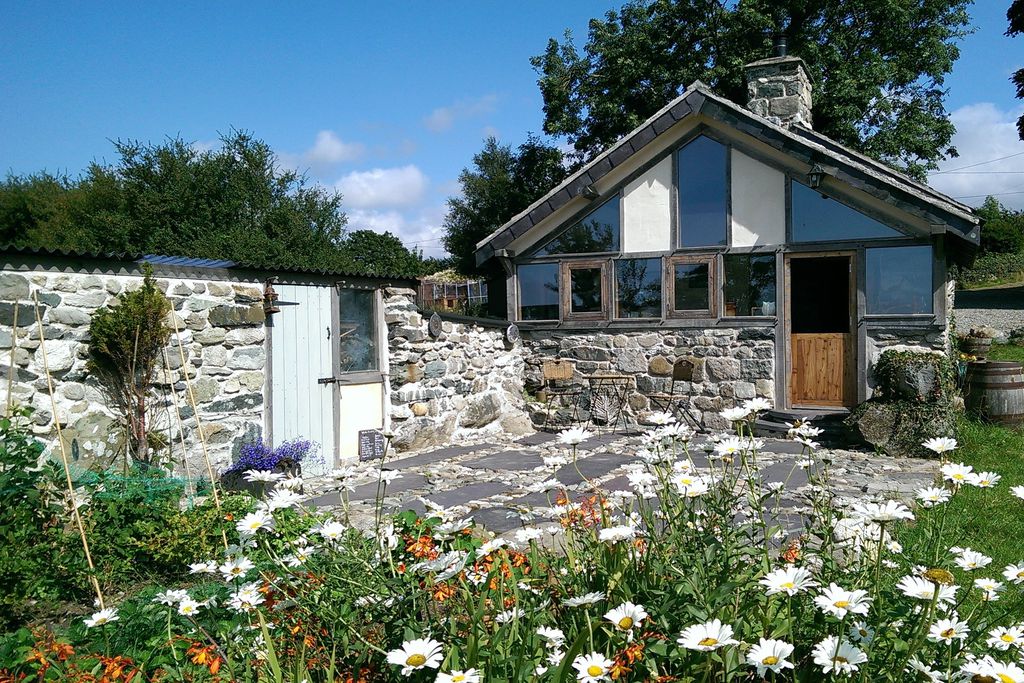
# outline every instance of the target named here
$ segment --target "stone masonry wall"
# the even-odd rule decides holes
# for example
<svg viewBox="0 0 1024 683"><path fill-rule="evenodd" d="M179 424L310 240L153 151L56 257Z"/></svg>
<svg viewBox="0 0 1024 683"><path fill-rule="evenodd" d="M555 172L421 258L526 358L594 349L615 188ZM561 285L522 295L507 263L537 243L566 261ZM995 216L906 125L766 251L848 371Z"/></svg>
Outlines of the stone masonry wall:
<svg viewBox="0 0 1024 683"><path fill-rule="evenodd" d="M194 476L207 476L197 436L196 421L186 393L185 375L191 380L213 463L218 470L228 465L242 442L260 439L262 431L266 359L262 290L258 285L186 279L157 279L158 286L170 299L187 358L183 368L175 336L167 349L168 366L159 370L149 416L151 427L172 440L172 458L180 464L182 454L174 402L180 408L188 454L187 465ZM122 448L123 437L98 383L86 371L90 316L96 309L114 303L120 293L142 286L141 276L9 272L0 273L0 405L7 408L7 382L13 353L14 383L11 391L13 402L33 407L33 430L42 437L55 435L54 417L44 373L40 341L32 304L33 293L38 293L49 369L54 382L58 414L66 441L84 467L94 461L103 466ZM19 302L18 327L13 329L14 303Z"/></svg>
<svg viewBox="0 0 1024 683"><path fill-rule="evenodd" d="M892 349L903 351L908 351L942 353L948 353L948 331L936 328L914 329L899 329L867 328L867 371L868 399L876 386L873 369L878 359L885 350Z"/></svg>
<svg viewBox="0 0 1024 683"><path fill-rule="evenodd" d="M746 399L760 397L774 400L775 353L774 330L768 326L742 329L723 328L620 333L570 333L531 331L523 335L529 351L526 360L526 390L536 393L542 386L542 361L553 358L567 358L575 361L576 382L586 386L585 376L598 371L615 372L632 375L634 379L628 399L628 412L635 420L655 408L648 399L650 394L667 393L671 390L673 367L677 360L688 359L694 364L692 381L677 384L675 392L686 396L682 404L696 422L709 430L729 427L717 413Z"/></svg>
<svg viewBox="0 0 1024 683"><path fill-rule="evenodd" d="M527 433L532 429L526 413L523 386L524 360L522 343L509 344L504 341L504 326L492 327L460 322L444 321L436 338L429 333L427 316L421 314L414 303L416 293L410 289L389 288L385 290L385 320L388 330L391 406L390 417L395 446L401 451L495 433Z"/></svg>

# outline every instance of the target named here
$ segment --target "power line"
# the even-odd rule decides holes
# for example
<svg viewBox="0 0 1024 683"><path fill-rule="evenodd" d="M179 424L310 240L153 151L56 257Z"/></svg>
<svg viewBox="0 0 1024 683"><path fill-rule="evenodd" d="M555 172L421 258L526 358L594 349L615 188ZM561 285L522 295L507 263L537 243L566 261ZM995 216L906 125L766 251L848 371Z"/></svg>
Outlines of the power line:
<svg viewBox="0 0 1024 683"><path fill-rule="evenodd" d="M988 164L1024 155L1024 152L1021 152L1013 154L989 160L963 166L952 169L937 171L931 174L932 175L944 174Z"/></svg>
<svg viewBox="0 0 1024 683"><path fill-rule="evenodd" d="M1024 171L1016 170L1010 171L968 171L962 172L950 171L949 174L966 175L996 174L1024 174Z"/></svg>
<svg viewBox="0 0 1024 683"><path fill-rule="evenodd" d="M998 193L989 193L976 195L960 196L954 197L954 199L958 199L981 198L991 196L1002 196L1009 195L1024 194L1024 190L1017 190L1019 191L1014 191Z"/></svg>

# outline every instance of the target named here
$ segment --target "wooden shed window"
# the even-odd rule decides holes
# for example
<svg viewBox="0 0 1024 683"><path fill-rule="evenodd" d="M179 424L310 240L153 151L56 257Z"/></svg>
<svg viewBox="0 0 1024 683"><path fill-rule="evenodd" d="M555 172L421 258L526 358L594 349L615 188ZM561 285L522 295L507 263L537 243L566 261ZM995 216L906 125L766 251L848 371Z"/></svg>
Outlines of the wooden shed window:
<svg viewBox="0 0 1024 683"><path fill-rule="evenodd" d="M535 252L536 256L575 254L610 253L619 251L620 241L620 198L616 195L571 225Z"/></svg>
<svg viewBox="0 0 1024 683"><path fill-rule="evenodd" d="M520 320L558 320L559 314L560 271L558 263L539 263L519 266L517 270L519 290Z"/></svg>
<svg viewBox="0 0 1024 683"><path fill-rule="evenodd" d="M360 289L339 289L340 320L339 341L340 349L340 373L371 371L378 370L378 346L376 330L375 299L376 291Z"/></svg>
<svg viewBox="0 0 1024 683"><path fill-rule="evenodd" d="M565 320L599 320L608 318L608 260L564 261L563 263L562 282L562 304Z"/></svg>
<svg viewBox="0 0 1024 683"><path fill-rule="evenodd" d="M660 258L637 258L633 259L621 259L614 262L616 282L616 318L638 318L653 319L660 318L662 314L662 262Z"/></svg>
<svg viewBox="0 0 1024 683"><path fill-rule="evenodd" d="M667 282L669 305L669 315L673 317L715 317L714 296L714 277L715 265L713 256L681 256L669 259L668 264Z"/></svg>
<svg viewBox="0 0 1024 683"><path fill-rule="evenodd" d="M774 254L728 254L723 257L725 279L723 290L725 316L776 316L776 258Z"/></svg>

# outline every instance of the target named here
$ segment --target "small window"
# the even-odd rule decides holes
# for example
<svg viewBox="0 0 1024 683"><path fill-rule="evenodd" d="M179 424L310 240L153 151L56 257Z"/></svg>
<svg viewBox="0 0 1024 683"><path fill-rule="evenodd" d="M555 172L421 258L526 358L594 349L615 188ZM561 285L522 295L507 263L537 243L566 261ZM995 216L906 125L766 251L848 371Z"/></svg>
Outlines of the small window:
<svg viewBox="0 0 1024 683"><path fill-rule="evenodd" d="M932 247L928 245L866 249L866 280L865 287L867 314L880 315L933 314L933 266Z"/></svg>
<svg viewBox="0 0 1024 683"><path fill-rule="evenodd" d="M340 323L339 341L340 349L340 373L346 373L378 370L378 350L374 301L376 293L371 290L349 289L339 289Z"/></svg>
<svg viewBox="0 0 1024 683"><path fill-rule="evenodd" d="M617 292L616 318L660 318L662 314L662 263L660 258L646 258L642 259L622 259L614 262Z"/></svg>
<svg viewBox="0 0 1024 683"><path fill-rule="evenodd" d="M607 284L607 261L576 261L574 262L563 262L563 297L562 302L565 319L594 320L607 318L608 289Z"/></svg>
<svg viewBox="0 0 1024 683"><path fill-rule="evenodd" d="M555 263L520 265L517 269L519 289L520 313L519 320L559 320L559 265Z"/></svg>
<svg viewBox="0 0 1024 683"><path fill-rule="evenodd" d="M699 136L677 152L679 227L679 247L725 246L727 237L727 147L705 136Z"/></svg>
<svg viewBox="0 0 1024 683"><path fill-rule="evenodd" d="M723 289L725 316L776 316L776 258L774 254L742 255L730 254L723 257L725 282Z"/></svg>
<svg viewBox="0 0 1024 683"><path fill-rule="evenodd" d="M845 240L895 238L904 237L903 234L864 214L797 181L792 181L792 222L794 242L840 241Z"/></svg>
<svg viewBox="0 0 1024 683"><path fill-rule="evenodd" d="M539 256L550 255L600 253L618 252L620 242L620 204L619 197L615 196L560 233L553 239L534 253Z"/></svg>
<svg viewBox="0 0 1024 683"><path fill-rule="evenodd" d="M676 257L669 261L670 268L668 282L670 293L670 315L677 317L715 317L713 288L714 257Z"/></svg>

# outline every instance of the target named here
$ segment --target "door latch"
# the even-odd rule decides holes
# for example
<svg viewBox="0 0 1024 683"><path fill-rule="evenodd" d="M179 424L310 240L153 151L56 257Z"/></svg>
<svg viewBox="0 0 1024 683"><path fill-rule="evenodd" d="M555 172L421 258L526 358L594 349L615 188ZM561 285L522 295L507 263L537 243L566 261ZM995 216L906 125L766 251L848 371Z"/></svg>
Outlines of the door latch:
<svg viewBox="0 0 1024 683"><path fill-rule="evenodd" d="M333 377L328 377L318 378L317 383L321 385L324 385L336 383L339 381L339 378L331 376Z"/></svg>

